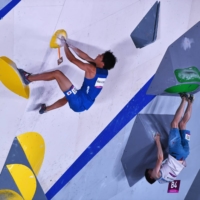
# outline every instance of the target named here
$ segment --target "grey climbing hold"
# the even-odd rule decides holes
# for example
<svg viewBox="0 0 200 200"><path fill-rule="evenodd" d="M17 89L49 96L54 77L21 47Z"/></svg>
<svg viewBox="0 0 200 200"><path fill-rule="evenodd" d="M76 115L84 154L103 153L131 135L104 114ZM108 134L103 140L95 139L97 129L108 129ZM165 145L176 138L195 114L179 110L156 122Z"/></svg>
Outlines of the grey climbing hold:
<svg viewBox="0 0 200 200"><path fill-rule="evenodd" d="M152 7L142 20L140 22L130 35L134 43L137 48L141 48L155 41L157 37L157 33L158 23L159 14L160 2L157 1Z"/></svg>

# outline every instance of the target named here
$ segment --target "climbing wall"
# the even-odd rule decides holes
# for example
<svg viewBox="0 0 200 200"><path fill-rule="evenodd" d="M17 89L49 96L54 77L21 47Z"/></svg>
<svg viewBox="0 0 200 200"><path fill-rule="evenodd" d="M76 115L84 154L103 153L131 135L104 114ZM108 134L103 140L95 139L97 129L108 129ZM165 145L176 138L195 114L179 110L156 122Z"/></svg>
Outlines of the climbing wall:
<svg viewBox="0 0 200 200"><path fill-rule="evenodd" d="M102 199L118 200L125 199L152 199L159 198L166 199L185 198L187 194L191 195L192 188L198 178L199 165L198 160L199 145L198 123L194 120L198 118L199 102L195 99L193 116L188 126L192 131L191 144L191 154L187 159L188 167L179 175L180 183L179 193L176 195L168 193L168 185L149 185L142 176L142 171L127 177L131 171L131 167L143 165L142 160L137 158L140 154L145 158L145 150L156 151L153 141L144 130L135 135L134 126L137 116L161 116L167 116L167 122L169 122L180 102L180 98L175 96L181 91L178 85L183 85L188 89L196 94L198 100L199 75L198 56L198 37L195 33L198 28L200 4L198 0L161 0L160 3L153 0L120 0L94 1L38 0L32 1L22 0L0 20L0 31L0 114L1 118L0 127L0 143L1 149L0 158L1 180L0 189L4 187L1 183L8 179L6 189L0 191L2 198L8 198L21 199L26 195L15 177L15 172L24 171L19 165L14 172L9 171L9 165L14 163L6 163L13 142L20 134L30 132L39 133L45 142L45 151L43 161L37 175L31 166L26 166L27 174L34 177L36 189L31 192L34 199L37 194L45 195L47 199ZM55 70L60 70L71 80L76 87L80 89L84 76L84 72L68 61L61 47L59 56L58 49L50 48L50 41L55 32L61 29L66 30L68 38L79 48L94 58L105 51L110 50L119 58L115 68L109 72L110 73L102 91L91 108L87 112L75 113L67 106L42 115L38 113L39 108L42 103L49 105L64 96L55 81L45 82L41 81L32 83L28 86L24 86L16 68L21 68L34 74ZM155 4L157 15L153 17L155 26L152 30L151 41L146 43L142 48L137 48L131 35ZM134 162L125 156L126 145L133 144L128 138L133 138L135 146L130 158L141 162ZM169 58L166 71L161 77L158 73L167 53ZM5 1L2 7L18 1ZM130 165L127 173L122 161ZM58 58L63 56L63 62L58 66ZM164 135L164 144L167 137L167 124ZM142 140L144 138L149 149L145 147ZM173 42L180 42L173 48ZM154 161L156 157L151 157L150 161ZM37 193L39 187L43 193ZM155 97L155 95L166 95L161 97ZM196 61L192 63L194 55Z"/></svg>

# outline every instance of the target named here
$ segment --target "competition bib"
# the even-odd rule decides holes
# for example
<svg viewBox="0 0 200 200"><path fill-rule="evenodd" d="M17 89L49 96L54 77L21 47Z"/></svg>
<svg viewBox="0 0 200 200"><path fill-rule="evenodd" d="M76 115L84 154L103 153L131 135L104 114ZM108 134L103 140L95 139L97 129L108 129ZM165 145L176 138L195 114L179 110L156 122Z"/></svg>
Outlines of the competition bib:
<svg viewBox="0 0 200 200"><path fill-rule="evenodd" d="M98 88L102 88L106 80L106 78L98 78L95 84L95 87Z"/></svg>

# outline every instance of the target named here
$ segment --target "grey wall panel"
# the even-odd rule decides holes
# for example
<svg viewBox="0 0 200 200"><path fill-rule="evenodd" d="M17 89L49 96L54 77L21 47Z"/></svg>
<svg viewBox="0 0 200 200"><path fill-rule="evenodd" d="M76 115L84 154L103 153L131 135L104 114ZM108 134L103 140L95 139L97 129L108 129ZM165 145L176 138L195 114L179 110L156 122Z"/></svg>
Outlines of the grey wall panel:
<svg viewBox="0 0 200 200"><path fill-rule="evenodd" d="M151 94L160 95L165 94L164 90L169 87L176 85L176 81L174 77L173 68L173 66L170 54L169 48L168 48L159 66L153 79L151 84L148 89L147 94Z"/></svg>
<svg viewBox="0 0 200 200"><path fill-rule="evenodd" d="M189 190L185 198L185 200L200 200L200 170L199 170Z"/></svg>
<svg viewBox="0 0 200 200"><path fill-rule="evenodd" d="M199 54L200 50L200 22L196 24L169 46L160 64L152 82L147 92L147 94L159 95L176 95L178 94L174 94L165 92L165 88L166 89L172 86L178 85L185 84L189 83L189 82L180 83L177 79L174 73L175 69L185 69L194 66L200 71L200 58ZM190 83L196 83L200 85L200 81L195 81ZM200 73L195 74L199 79L200 80ZM192 93L197 93L200 89L200 88L199 88Z"/></svg>

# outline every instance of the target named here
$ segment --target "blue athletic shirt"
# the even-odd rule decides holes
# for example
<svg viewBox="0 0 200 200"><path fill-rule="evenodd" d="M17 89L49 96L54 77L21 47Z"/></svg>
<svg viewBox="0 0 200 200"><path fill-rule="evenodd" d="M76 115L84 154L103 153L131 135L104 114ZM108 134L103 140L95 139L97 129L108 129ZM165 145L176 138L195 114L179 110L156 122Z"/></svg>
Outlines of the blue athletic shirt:
<svg viewBox="0 0 200 200"><path fill-rule="evenodd" d="M85 109L89 109L93 103L94 103L95 99L101 91L108 75L108 70L100 68L96 68L96 74L94 78L90 79L87 79L85 76L83 84L80 90L83 95L82 95L84 99L83 104L85 108Z"/></svg>

